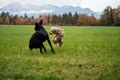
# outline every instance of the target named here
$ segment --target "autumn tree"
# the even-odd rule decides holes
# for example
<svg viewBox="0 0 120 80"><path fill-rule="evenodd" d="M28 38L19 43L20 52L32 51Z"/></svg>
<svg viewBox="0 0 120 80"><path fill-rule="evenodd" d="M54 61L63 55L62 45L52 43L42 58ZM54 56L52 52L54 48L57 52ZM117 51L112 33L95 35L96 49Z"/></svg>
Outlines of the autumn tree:
<svg viewBox="0 0 120 80"><path fill-rule="evenodd" d="M83 26L88 25L89 21L88 23L89 19L88 21L88 15L84 14L80 14L78 18L77 23L79 25L85 25Z"/></svg>

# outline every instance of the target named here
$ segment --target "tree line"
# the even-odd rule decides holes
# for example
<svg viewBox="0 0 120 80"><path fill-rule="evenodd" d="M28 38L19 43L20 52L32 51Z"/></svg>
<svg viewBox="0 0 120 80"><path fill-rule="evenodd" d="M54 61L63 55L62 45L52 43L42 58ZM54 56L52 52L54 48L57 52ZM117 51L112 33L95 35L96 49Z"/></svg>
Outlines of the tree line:
<svg viewBox="0 0 120 80"><path fill-rule="evenodd" d="M32 16L33 17L28 17L27 14L24 14L24 16L13 15L9 15L9 13L7 12L2 12L0 15L0 24L16 25L30 25L36 23L34 22L39 22L40 19L43 19L44 21L44 25L62 25L60 26L67 25L83 26L94 26L98 25L109 26L120 26L120 6L119 6L116 8L112 8L111 6L107 6L104 10L100 18L99 19L95 18L93 14L90 16L86 14L78 14L77 12L73 15L71 12L62 14L63 15L50 14L52 15L40 15L40 16L35 18Z"/></svg>

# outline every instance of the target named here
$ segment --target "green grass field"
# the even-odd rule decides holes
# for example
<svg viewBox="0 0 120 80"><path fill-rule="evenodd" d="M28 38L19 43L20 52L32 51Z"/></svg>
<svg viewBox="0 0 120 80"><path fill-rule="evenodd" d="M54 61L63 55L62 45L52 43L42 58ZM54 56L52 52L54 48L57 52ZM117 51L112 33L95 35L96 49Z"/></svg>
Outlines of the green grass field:
<svg viewBox="0 0 120 80"><path fill-rule="evenodd" d="M64 29L65 34L64 43L62 47L60 48L56 46L55 46L52 41L53 48L55 49L56 54L53 54L47 42L44 43L45 46L47 50L47 53L41 54L39 53L39 49L33 49L31 52L28 47L29 43L29 40L31 36L34 32L33 26L32 25L28 26L28 25L24 26L14 25L13 26L9 25L0 25L0 80L52 80L102 80L120 80L120 27L71 27L63 27ZM49 32L50 27L46 26L46 30ZM51 40L53 36L54 35L50 35Z"/></svg>

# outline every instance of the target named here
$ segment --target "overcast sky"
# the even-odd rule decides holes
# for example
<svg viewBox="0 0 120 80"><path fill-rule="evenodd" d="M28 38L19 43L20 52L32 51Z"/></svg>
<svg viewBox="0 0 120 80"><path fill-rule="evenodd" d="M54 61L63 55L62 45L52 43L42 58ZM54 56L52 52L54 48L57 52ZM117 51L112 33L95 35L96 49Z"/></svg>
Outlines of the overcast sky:
<svg viewBox="0 0 120 80"><path fill-rule="evenodd" d="M97 12L98 11L102 11L108 6L112 6L110 7L116 8L119 4L120 6L120 0L0 0L0 7L2 7L10 3L14 2L17 3L15 2L22 4L28 4L41 5L45 5L50 4L60 6L66 5L79 6L83 8L90 8L92 10Z"/></svg>

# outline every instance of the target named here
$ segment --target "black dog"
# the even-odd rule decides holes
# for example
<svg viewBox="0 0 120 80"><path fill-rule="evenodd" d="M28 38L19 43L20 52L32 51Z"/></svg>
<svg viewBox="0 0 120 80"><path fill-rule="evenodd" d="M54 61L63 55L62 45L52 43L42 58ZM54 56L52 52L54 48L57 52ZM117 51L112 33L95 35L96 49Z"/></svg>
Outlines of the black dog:
<svg viewBox="0 0 120 80"><path fill-rule="evenodd" d="M42 19L39 23L35 23L35 31L36 31L32 36L30 39L29 43L29 47L31 51L33 48L39 48L40 49L40 53L42 53L42 47L46 53L46 48L44 47L43 42L45 42L47 40L50 46L53 53L55 53L53 48L52 47L48 34L42 25L43 24L43 20Z"/></svg>

